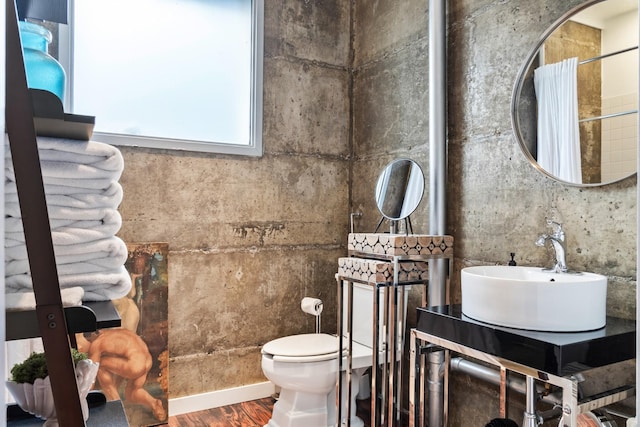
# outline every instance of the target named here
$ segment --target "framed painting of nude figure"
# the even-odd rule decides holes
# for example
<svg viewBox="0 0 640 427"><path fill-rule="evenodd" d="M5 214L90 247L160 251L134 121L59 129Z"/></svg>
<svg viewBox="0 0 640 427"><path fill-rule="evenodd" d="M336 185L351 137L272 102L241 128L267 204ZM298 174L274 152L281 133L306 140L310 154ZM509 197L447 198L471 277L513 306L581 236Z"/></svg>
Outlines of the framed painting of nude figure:
<svg viewBox="0 0 640 427"><path fill-rule="evenodd" d="M168 267L167 263L168 243L142 243L140 244L127 244L129 255L125 266L131 277L132 287L128 295L113 302L122 320L121 328L103 329L94 334L86 335L78 340L78 348L88 353L90 358L100 364L95 387L103 392L108 400L122 400L129 422L131 426L154 426L167 423L168 379L168 293Z"/></svg>

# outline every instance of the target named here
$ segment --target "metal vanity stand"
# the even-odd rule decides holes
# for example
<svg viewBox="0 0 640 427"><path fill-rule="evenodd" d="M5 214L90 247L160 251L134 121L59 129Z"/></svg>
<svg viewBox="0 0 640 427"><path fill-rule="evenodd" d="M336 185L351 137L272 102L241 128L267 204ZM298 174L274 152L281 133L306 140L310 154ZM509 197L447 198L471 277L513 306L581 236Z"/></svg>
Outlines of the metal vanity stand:
<svg viewBox="0 0 640 427"><path fill-rule="evenodd" d="M433 236L349 234L349 258L341 258L336 276L338 288L338 334L341 348L346 348L346 368L343 364L343 358L339 358L337 394L338 402L346 402L345 409L339 404L337 410L337 420L343 420L343 413L351 414L352 353L353 301L353 284L358 283L373 287L373 321L371 385L371 426L380 427L400 426L402 394L402 356L404 345L405 324L404 319L406 286L422 285L422 306L426 305L426 286L428 282L428 261L438 259L448 259L447 296L448 301L449 279L452 275L453 259L453 238L449 236ZM357 242L364 237L370 242L380 237L382 244L362 245ZM352 426L350 416L345 416L347 421L340 425ZM378 374L377 366L381 366L381 375ZM346 374L343 380L343 368Z"/></svg>
<svg viewBox="0 0 640 427"><path fill-rule="evenodd" d="M445 397L443 425L447 425L448 374L451 351L491 364L499 368L501 373L500 398L500 416L505 418L506 398L506 374L510 371L524 375L526 379L527 402L534 402L535 381L559 387L562 394L562 427L577 427L578 415L619 401L635 395L635 385L627 385L579 400L577 373L635 358L635 342L636 330L635 321L608 317L606 326L599 330L575 333L551 333L527 331L490 325L467 318L462 312L460 305L418 308L417 328L411 330L410 408L410 426L424 426L424 389L425 353L445 349L444 393ZM536 410L527 403L526 417L533 416Z"/></svg>

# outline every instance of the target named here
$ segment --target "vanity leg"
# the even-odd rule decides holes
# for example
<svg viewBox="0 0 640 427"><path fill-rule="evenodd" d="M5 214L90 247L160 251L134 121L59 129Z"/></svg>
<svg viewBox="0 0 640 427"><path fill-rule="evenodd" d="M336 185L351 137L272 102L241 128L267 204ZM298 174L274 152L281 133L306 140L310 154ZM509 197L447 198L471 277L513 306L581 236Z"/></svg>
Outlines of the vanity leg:
<svg viewBox="0 0 640 427"><path fill-rule="evenodd" d="M371 426L376 427L381 425L379 406L377 401L380 390L380 382L378 374L378 368L380 367L379 358L380 348L379 344L380 336L380 318L379 314L380 306L380 290L378 286L374 286L373 311L373 328L372 357L371 380Z"/></svg>
<svg viewBox="0 0 640 427"><path fill-rule="evenodd" d="M348 344L347 360L346 379L346 392L347 396L346 405L346 427L351 427L351 417L352 395L352 365L353 335L352 333L353 329L353 282L348 281L348 294L347 301L348 299L347 322ZM339 406L343 405L341 400L338 403ZM340 359L342 359L341 354L340 352ZM342 424L338 424L339 427Z"/></svg>
<svg viewBox="0 0 640 427"><path fill-rule="evenodd" d="M397 348L400 354L397 358L396 365L397 363L397 383L395 396L396 404L396 421L399 426L402 425L401 420L403 396L402 377L403 379L403 363L402 363L404 352L404 345L405 343L404 338L406 330L404 318L405 306L405 290L404 286L399 286L398 290L399 294L397 298L398 304L398 309L396 313L396 319L398 319L398 330L397 335L398 339Z"/></svg>
<svg viewBox="0 0 640 427"><path fill-rule="evenodd" d="M577 406L578 386L578 382L575 380L567 380L568 384L562 385L562 396L563 408L562 427L578 427L577 420L578 410Z"/></svg>
<svg viewBox="0 0 640 427"><path fill-rule="evenodd" d="M389 328L390 328L388 315L390 304L390 290L388 286L384 286L383 291L384 298L383 307L383 335L384 339L383 344L383 360L381 365L380 363L381 382L380 397L380 424L376 424L376 427L382 426L386 426L388 421L387 404L387 392L389 388L389 379L388 370L390 346L389 339Z"/></svg>
<svg viewBox="0 0 640 427"><path fill-rule="evenodd" d="M417 361L416 352L416 339L412 329L410 337L410 361L409 384L409 427L415 427L416 412L415 398L417 385L416 376L416 359Z"/></svg>
<svg viewBox="0 0 640 427"><path fill-rule="evenodd" d="M409 384L409 427L422 427L423 413L424 404L423 399L423 373L422 368L423 358L419 341L414 328L410 333L410 361Z"/></svg>
<svg viewBox="0 0 640 427"><path fill-rule="evenodd" d="M396 346L397 340L396 314L397 306L397 288L395 285L389 289L390 293L390 300L389 309L387 313L388 317L388 343L389 363L387 367L389 374L388 386L385 391L388 406L386 427L394 427L396 415L395 408L394 394L396 378L395 374L396 368L397 350Z"/></svg>
<svg viewBox="0 0 640 427"><path fill-rule="evenodd" d="M507 372L505 368L501 366L500 371L500 401L499 416L503 419L507 417L507 407L506 409L507 401Z"/></svg>
<svg viewBox="0 0 640 427"><path fill-rule="evenodd" d="M449 377L451 358L451 353L448 349L444 349L444 354L445 358L444 363L443 391L444 392L443 401L443 426L448 426L448 401L449 381Z"/></svg>
<svg viewBox="0 0 640 427"><path fill-rule="evenodd" d="M344 281L337 277L337 300L338 304L337 323L337 333L339 340L339 348L341 349L343 345L343 334L344 330L343 323L343 311L344 303L343 299L344 285ZM340 425L342 417L342 388L343 383L342 376L342 357L338 357L337 383L336 390L337 401L336 416L336 425Z"/></svg>

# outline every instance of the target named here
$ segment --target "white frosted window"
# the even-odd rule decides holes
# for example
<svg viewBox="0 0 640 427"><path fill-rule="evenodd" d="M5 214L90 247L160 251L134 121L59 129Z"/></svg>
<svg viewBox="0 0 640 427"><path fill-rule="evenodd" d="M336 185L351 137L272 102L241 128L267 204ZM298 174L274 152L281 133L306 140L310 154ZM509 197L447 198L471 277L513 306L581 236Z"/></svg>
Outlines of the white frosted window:
<svg viewBox="0 0 640 427"><path fill-rule="evenodd" d="M253 0L76 0L73 5L72 37L71 107L74 113L96 116L96 134L116 138L107 142L167 148L177 148L200 151L225 151L224 146L254 149L260 144L261 116L261 85L260 49L261 11L257 14Z"/></svg>

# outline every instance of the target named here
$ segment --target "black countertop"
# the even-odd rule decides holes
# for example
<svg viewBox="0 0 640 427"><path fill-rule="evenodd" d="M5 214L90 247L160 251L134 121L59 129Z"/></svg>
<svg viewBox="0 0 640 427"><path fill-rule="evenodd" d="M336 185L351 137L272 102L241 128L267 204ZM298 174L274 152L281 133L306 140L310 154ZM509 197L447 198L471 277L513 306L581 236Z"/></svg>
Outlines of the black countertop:
<svg viewBox="0 0 640 427"><path fill-rule="evenodd" d="M555 375L564 376L577 372L634 358L636 354L636 322L632 320L608 317L606 326L597 330L585 332L540 332L501 327L481 322L468 318L462 313L461 305L439 306L441 307L418 308L417 330L495 356L499 357Z"/></svg>

